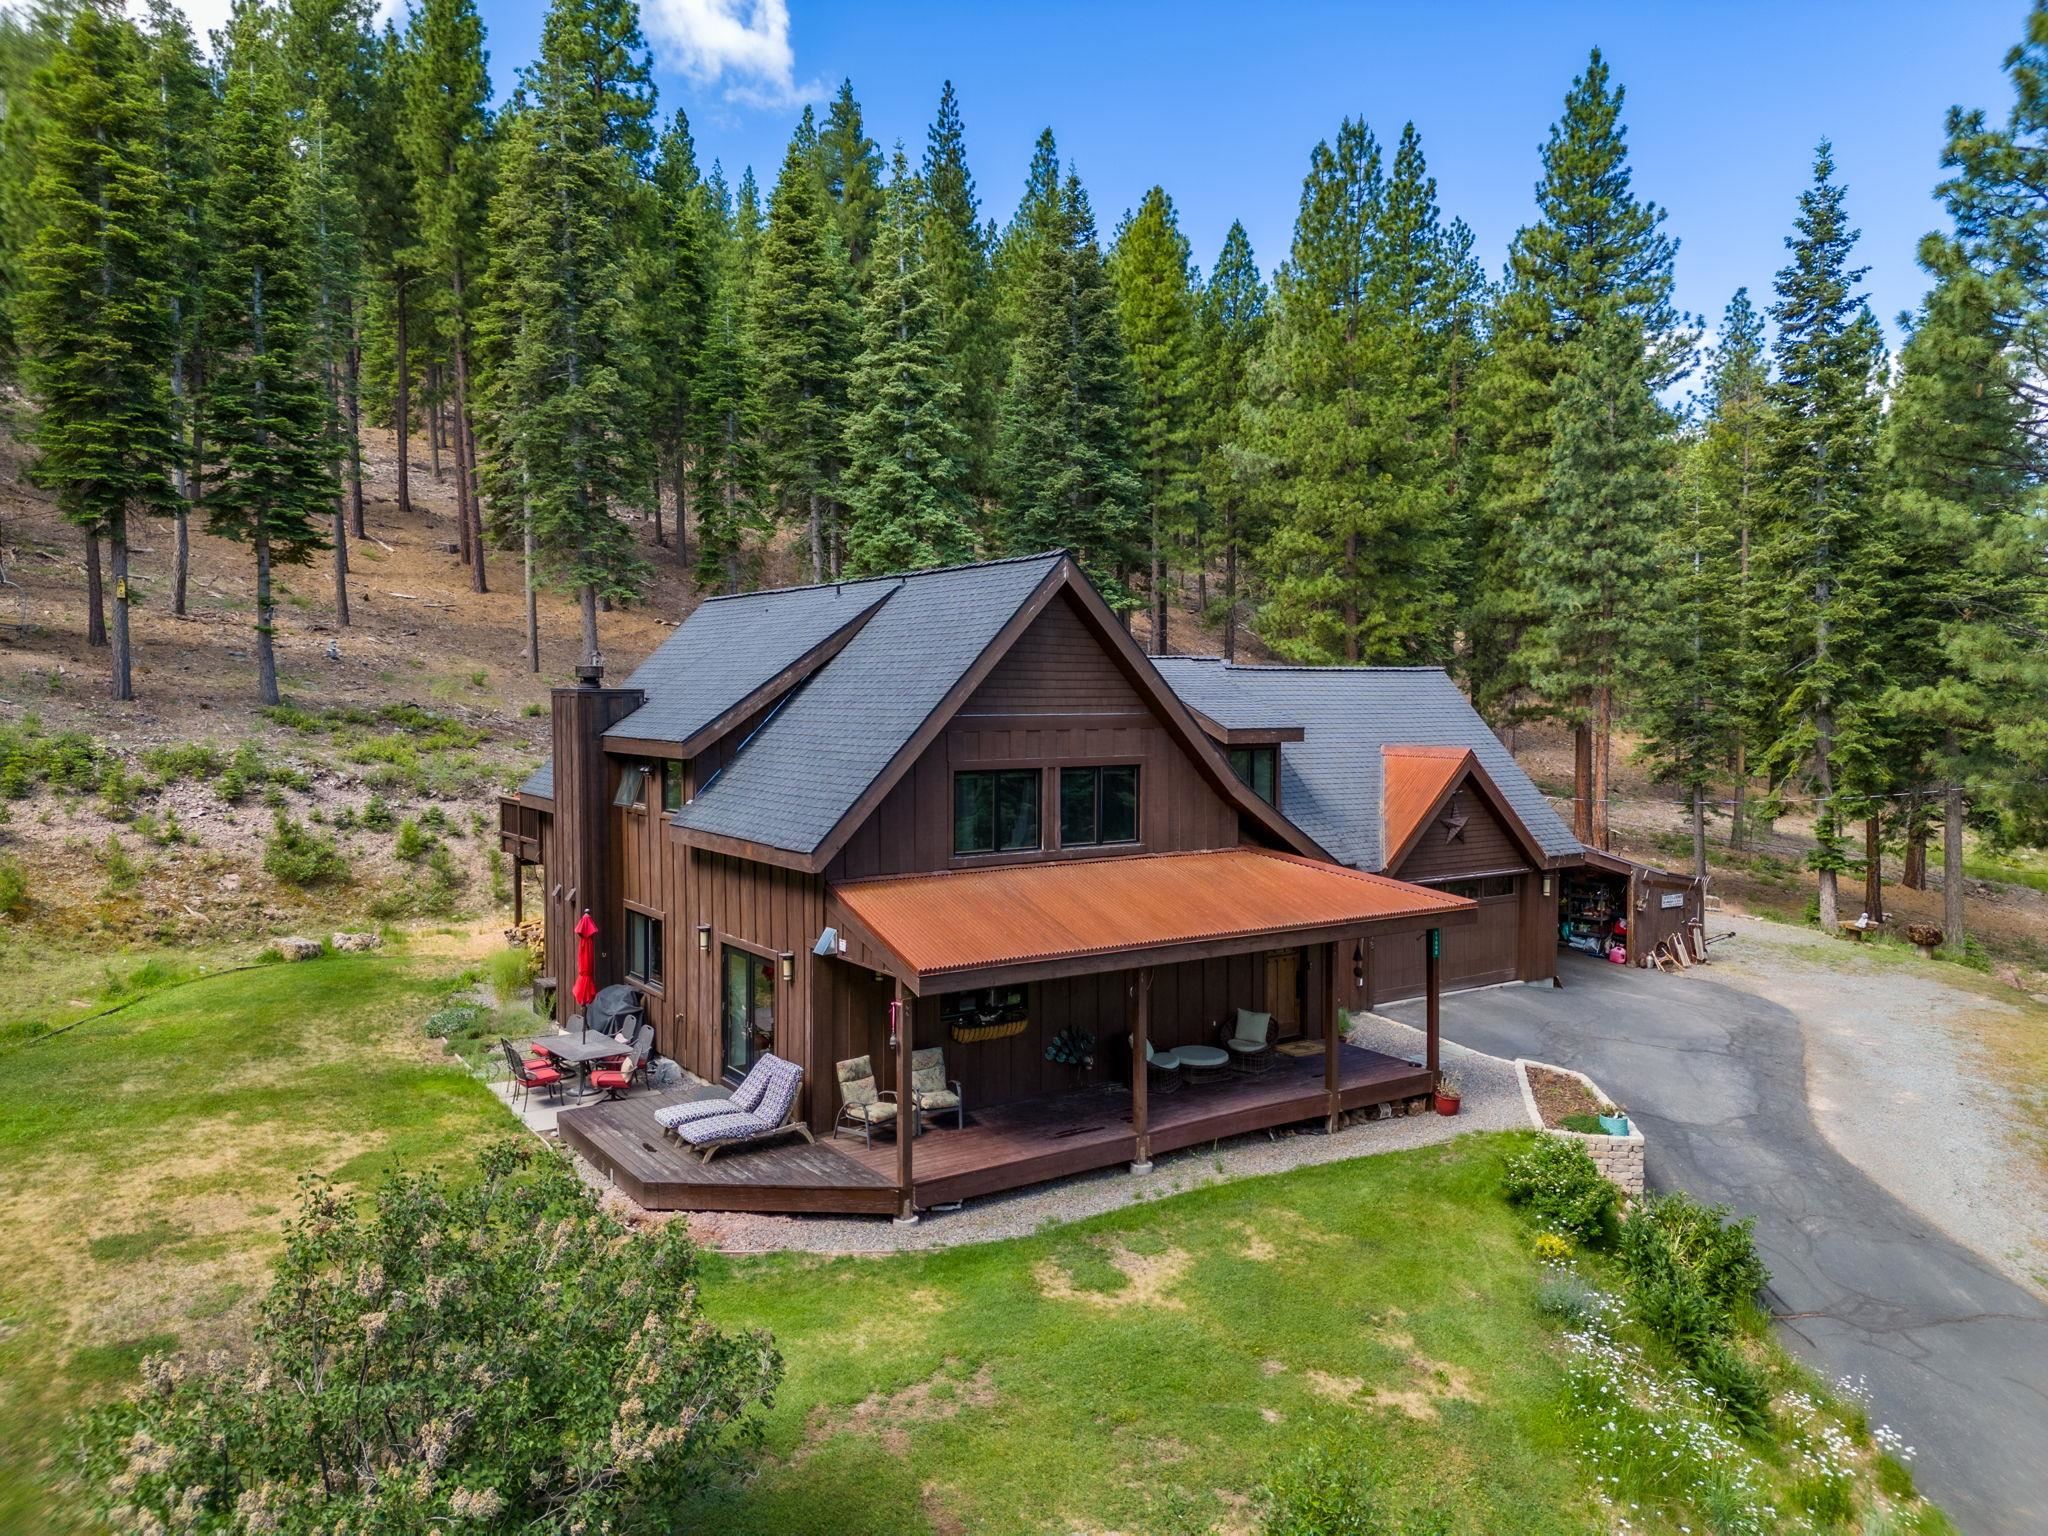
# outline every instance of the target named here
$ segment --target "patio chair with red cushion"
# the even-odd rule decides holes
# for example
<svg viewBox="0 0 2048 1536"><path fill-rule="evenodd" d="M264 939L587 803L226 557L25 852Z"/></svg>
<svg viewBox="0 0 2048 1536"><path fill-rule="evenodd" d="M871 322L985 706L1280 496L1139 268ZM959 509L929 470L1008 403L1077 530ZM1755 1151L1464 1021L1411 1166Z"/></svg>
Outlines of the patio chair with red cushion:
<svg viewBox="0 0 2048 1536"><path fill-rule="evenodd" d="M634 1076L642 1073L653 1042L653 1028L643 1024L636 1033L631 1053L621 1058L612 1058L597 1070L590 1073L588 1081L592 1088L603 1092L608 1099L615 1100L623 1098Z"/></svg>
<svg viewBox="0 0 2048 1536"><path fill-rule="evenodd" d="M537 1087L546 1089L552 1098L559 1098L559 1086L562 1079L560 1071L548 1066L536 1067L519 1053L510 1041L501 1038L500 1045L509 1067L512 1081L516 1083L530 1105L532 1090Z"/></svg>

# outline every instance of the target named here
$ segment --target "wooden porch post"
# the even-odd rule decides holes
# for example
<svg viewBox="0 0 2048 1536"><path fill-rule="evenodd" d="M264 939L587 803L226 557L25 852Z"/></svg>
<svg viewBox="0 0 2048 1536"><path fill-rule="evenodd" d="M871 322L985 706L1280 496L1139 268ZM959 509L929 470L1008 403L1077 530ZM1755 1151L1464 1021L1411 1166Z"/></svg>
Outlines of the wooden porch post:
<svg viewBox="0 0 2048 1536"><path fill-rule="evenodd" d="M1136 992L1132 1032L1132 1098L1135 1139L1135 1159L1131 1166L1132 1173L1148 1173L1152 1165L1149 1157L1147 1052L1152 974L1151 967L1141 967L1136 974Z"/></svg>
<svg viewBox="0 0 2048 1536"><path fill-rule="evenodd" d="M512 890L514 925L519 926L523 924L523 893L525 864L515 856L512 866Z"/></svg>
<svg viewBox="0 0 2048 1536"><path fill-rule="evenodd" d="M899 977L894 983L893 1018L896 1054L896 1086L898 1109L896 1124L898 1178L900 1206L897 1222L904 1225L917 1220L914 1203L913 1152L917 1120L912 1094L912 1054L914 1047L914 1001Z"/></svg>
<svg viewBox="0 0 2048 1536"><path fill-rule="evenodd" d="M1327 1100L1327 1130L1333 1134L1337 1129L1340 1113L1340 1074L1339 1051L1342 1013L1341 996L1336 977L1338 958L1337 944L1333 941L1326 946L1325 987L1328 1003L1324 1028L1325 1084Z"/></svg>
<svg viewBox="0 0 2048 1536"><path fill-rule="evenodd" d="M1440 959L1441 941L1439 929L1431 928L1426 933L1426 1065L1433 1089L1439 1076L1440 979Z"/></svg>

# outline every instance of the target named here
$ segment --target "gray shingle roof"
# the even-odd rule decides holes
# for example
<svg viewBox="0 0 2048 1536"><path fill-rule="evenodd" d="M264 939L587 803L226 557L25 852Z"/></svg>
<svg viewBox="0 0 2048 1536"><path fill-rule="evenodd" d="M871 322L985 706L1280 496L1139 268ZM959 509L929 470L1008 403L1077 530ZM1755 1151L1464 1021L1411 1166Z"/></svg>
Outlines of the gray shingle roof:
<svg viewBox="0 0 2048 1536"><path fill-rule="evenodd" d="M896 590L900 579L890 578L833 585L783 589L706 600L625 681L624 686L642 689L648 697L642 707L608 728L606 736L682 743Z"/></svg>
<svg viewBox="0 0 2048 1536"><path fill-rule="evenodd" d="M1306 739L1281 746L1281 804L1284 814L1338 860L1375 873L1381 869L1382 746L1393 744L1469 746L1547 856L1565 859L1580 847L1552 806L1445 673L1435 668L1244 666L1209 658L1162 657L1154 663L1185 704L1225 726L1242 729L1301 726Z"/></svg>
<svg viewBox="0 0 2048 1536"><path fill-rule="evenodd" d="M553 764L551 756L544 760L519 787L518 794L530 795L553 800Z"/></svg>
<svg viewBox="0 0 2048 1536"><path fill-rule="evenodd" d="M1052 554L909 574L886 581L887 599L840 652L783 700L718 776L672 818L678 826L809 855L817 848L1063 557ZM663 648L686 639L710 604L705 604ZM722 604L772 603L778 593L720 600ZM628 725L655 706L651 688L649 705L622 724Z"/></svg>

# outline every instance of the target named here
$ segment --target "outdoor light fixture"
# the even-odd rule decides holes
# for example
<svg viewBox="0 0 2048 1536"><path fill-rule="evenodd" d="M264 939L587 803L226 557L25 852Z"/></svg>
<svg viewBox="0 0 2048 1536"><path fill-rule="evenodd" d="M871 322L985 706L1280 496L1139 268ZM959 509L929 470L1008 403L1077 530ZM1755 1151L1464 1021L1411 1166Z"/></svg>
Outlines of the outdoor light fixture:
<svg viewBox="0 0 2048 1536"><path fill-rule="evenodd" d="M781 980L785 983L790 983L794 981L795 974L794 953L785 951L779 954Z"/></svg>
<svg viewBox="0 0 2048 1536"><path fill-rule="evenodd" d="M1363 943L1359 942L1354 949L1354 985L1361 987L1365 984L1365 957Z"/></svg>
<svg viewBox="0 0 2048 1536"><path fill-rule="evenodd" d="M1541 891L1542 895L1547 898L1552 895L1552 876L1547 874L1543 877Z"/></svg>
<svg viewBox="0 0 2048 1536"><path fill-rule="evenodd" d="M700 953L708 953L710 946L711 927L708 923L697 925L697 936Z"/></svg>

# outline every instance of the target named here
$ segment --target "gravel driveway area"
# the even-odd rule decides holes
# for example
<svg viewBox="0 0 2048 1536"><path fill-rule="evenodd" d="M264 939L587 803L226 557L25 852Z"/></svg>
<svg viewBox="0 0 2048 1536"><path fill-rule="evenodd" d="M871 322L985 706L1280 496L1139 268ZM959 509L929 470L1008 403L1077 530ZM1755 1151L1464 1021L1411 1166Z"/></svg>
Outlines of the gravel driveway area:
<svg viewBox="0 0 2048 1536"><path fill-rule="evenodd" d="M1896 1103L1898 1091L1943 1092L1913 1049L1915 1002L1894 1013L1893 1000L1916 998L1907 973L1850 982L1812 957L1792 957L1745 925L1735 940L1714 946L1712 963L1674 976L1623 968L1568 954L1559 959L1565 987L1509 986L1451 995L1443 1001L1444 1035L1501 1056L1524 1055L1585 1071L1627 1106L1648 1137L1646 1172L1651 1187L1678 1187L1756 1218L1757 1244L1773 1276L1766 1298L1789 1345L1828 1379L1863 1377L1872 1395L1872 1414L1919 1448L1913 1471L1922 1487L1972 1536L2038 1536L2048 1529L2048 1303L1917 1208L1960 1181L1986 1177L1969 1171L1975 1128L1949 1103ZM1862 1037L1893 1053L1892 1066L1864 1065L1855 1090L1827 1059ZM1841 1138L1839 1151L1809 1104L1809 1063L1829 1120ZM1900 1185L1912 1198L1896 1196L1881 1179L1912 1163L1934 1164ZM1896 1143L1864 1170L1859 1149L1880 1136ZM1416 1018L1420 1007L1406 1003L1391 1011ZM2004 1227L1989 1246L2010 1246Z"/></svg>
<svg viewBox="0 0 2048 1536"><path fill-rule="evenodd" d="M956 1209L927 1212L915 1225L899 1226L886 1218L777 1216L750 1214L694 1214L687 1217L693 1237L704 1246L731 1253L789 1250L828 1254L878 1254L903 1250L927 1250L1033 1234L1043 1228L1224 1181L1445 1142L1467 1132L1527 1127L1512 1063L1444 1041L1441 1066L1457 1075L1464 1090L1461 1111L1455 1118L1428 1114L1357 1123L1331 1136L1318 1129L1260 1132L1156 1157L1151 1171L1140 1176L1116 1167L1046 1185L970 1201ZM1420 1062L1425 1042L1422 1031L1387 1017L1356 1016L1347 1039L1361 1046Z"/></svg>

